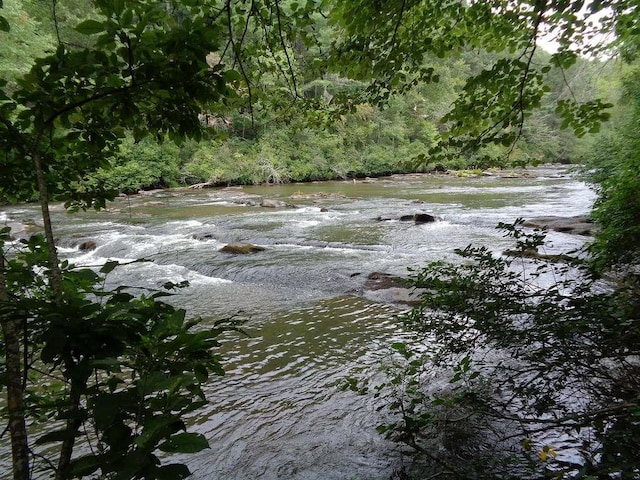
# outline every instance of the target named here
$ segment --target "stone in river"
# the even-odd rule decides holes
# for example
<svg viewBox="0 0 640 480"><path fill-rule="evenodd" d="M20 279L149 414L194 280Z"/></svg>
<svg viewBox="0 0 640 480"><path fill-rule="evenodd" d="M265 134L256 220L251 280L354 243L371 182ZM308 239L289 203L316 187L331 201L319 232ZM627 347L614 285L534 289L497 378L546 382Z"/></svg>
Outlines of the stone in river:
<svg viewBox="0 0 640 480"><path fill-rule="evenodd" d="M222 252L236 254L246 254L253 253L265 250L265 248L257 245L242 243L235 243L231 244L227 244L219 250Z"/></svg>

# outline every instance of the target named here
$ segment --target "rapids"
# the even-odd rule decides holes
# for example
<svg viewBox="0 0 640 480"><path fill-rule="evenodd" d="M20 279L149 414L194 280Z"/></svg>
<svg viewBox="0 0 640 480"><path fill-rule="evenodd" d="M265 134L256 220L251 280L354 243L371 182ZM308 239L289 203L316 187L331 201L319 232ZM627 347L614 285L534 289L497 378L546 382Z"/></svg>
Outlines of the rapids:
<svg viewBox="0 0 640 480"><path fill-rule="evenodd" d="M156 288L166 282L188 280L191 284L171 301L211 321L234 314L246 319L245 329L250 336L226 335L222 352L227 375L212 379L208 389L210 404L193 418L191 429L206 434L212 448L185 458L196 480L239 479L386 479L404 462L400 448L382 439L374 430L382 418L371 398L339 390L335 385L348 374L375 375L377 362L388 355L387 345L402 334L394 317L408 307L380 301L380 297L365 288L366 276L374 271L406 276L407 270L433 260L454 259L453 248L482 243L499 253L510 244L495 227L498 222L545 215L571 216L589 213L595 195L587 186L558 166L531 169L532 177L506 178L491 176L472 178L420 175L402 175L370 180L223 188L197 191L185 189L152 192L115 200L106 211L68 215L59 205L52 209L62 257L78 265L97 266L109 259L127 261L144 258L151 261L117 268L108 278L109 284ZM0 209L0 222L38 223L38 209L34 204ZM585 238L551 231L546 248L550 254L579 247ZM251 255L232 255L218 251L223 245L245 241L266 248ZM402 215L422 212L437 215L441 221L420 225L396 220ZM258 206L264 198L295 204L297 208L266 208ZM85 241L96 242L95 250L81 251L78 246Z"/></svg>

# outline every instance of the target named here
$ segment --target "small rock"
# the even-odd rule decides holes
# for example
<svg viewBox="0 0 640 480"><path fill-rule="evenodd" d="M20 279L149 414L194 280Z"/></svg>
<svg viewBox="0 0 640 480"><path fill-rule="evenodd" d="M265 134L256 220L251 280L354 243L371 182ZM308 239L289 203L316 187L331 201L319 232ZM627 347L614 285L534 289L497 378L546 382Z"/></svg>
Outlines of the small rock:
<svg viewBox="0 0 640 480"><path fill-rule="evenodd" d="M227 244L219 250L222 252L236 254L248 254L257 252L265 250L265 248L257 245L241 243L236 243L232 244Z"/></svg>
<svg viewBox="0 0 640 480"><path fill-rule="evenodd" d="M95 241L88 240L83 242L78 245L79 250L82 251L91 251L96 249L97 245Z"/></svg>
<svg viewBox="0 0 640 480"><path fill-rule="evenodd" d="M285 202L277 200L269 199L263 199L260 205L261 207L268 208L283 208L292 207L292 205L288 204Z"/></svg>
<svg viewBox="0 0 640 480"><path fill-rule="evenodd" d="M429 214L423 213L419 213L414 215L414 219L415 223L419 224L424 223L431 223L436 221L438 219L434 216Z"/></svg>

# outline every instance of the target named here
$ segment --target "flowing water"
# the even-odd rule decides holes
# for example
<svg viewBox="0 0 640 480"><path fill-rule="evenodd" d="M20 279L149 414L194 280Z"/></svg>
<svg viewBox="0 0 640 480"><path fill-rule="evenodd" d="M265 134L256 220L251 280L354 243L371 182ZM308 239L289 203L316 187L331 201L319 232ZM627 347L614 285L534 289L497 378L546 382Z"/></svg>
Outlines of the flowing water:
<svg viewBox="0 0 640 480"><path fill-rule="evenodd" d="M236 314L245 319L248 336L227 335L223 348L226 376L212 379L208 389L211 404L192 419L192 430L205 433L212 448L185 459L197 479L387 479L403 462L401 451L374 432L382 418L371 398L342 391L335 385L348 374L374 375L376 364L388 354L387 345L402 334L394 317L408 307L393 303L378 291L368 291L364 282L372 271L406 276L408 267L418 267L431 260L454 259L453 249L470 243L486 245L499 252L510 244L495 227L498 222L545 215L571 216L588 213L595 194L588 187L557 166L534 169L532 178L457 178L446 176L408 175L372 180L156 192L117 200L106 211L68 215L58 206L53 209L62 256L79 265L99 265L108 259L129 260L144 258L152 261L117 268L109 277L110 284L156 288L168 281L188 280L190 285L171 301L210 321ZM0 210L0 220L37 224L38 211L36 206L18 206ZM566 251L580 246L585 238L551 232L546 247L547 252ZM218 251L223 245L240 242L252 243L266 249L249 255L234 255ZM399 216L424 212L439 216L439 222L419 225L398 220ZM295 208L266 208L258 206L264 198L295 204ZM77 247L84 241L95 241L96 250L82 251Z"/></svg>

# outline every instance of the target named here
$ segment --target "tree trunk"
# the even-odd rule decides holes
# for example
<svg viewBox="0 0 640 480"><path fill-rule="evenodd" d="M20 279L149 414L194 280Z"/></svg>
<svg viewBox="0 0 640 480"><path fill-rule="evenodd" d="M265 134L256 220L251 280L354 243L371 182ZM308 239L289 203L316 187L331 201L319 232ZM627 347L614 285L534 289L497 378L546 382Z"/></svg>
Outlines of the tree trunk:
<svg viewBox="0 0 640 480"><path fill-rule="evenodd" d="M83 422L78 417L81 397L80 388L72 382L69 397L69 418L66 422L66 434L62 443L56 473L55 480L64 480L69 478L68 473L75 443L76 435Z"/></svg>
<svg viewBox="0 0 640 480"><path fill-rule="evenodd" d="M53 232L49 208L48 189L43 169L41 156L39 152L35 152L33 155L34 164L39 195L39 201L41 209L43 221L46 242L48 247L49 279L53 299L57 304L61 304L62 300L62 277Z"/></svg>
<svg viewBox="0 0 640 480"><path fill-rule="evenodd" d="M7 397L8 425L11 439L13 474L13 480L29 480L30 476L26 424L25 419L22 376L20 336L20 322L6 314L0 315L0 323L4 337ZM4 252L0 245L0 308L9 301L9 297L6 286L5 274Z"/></svg>

